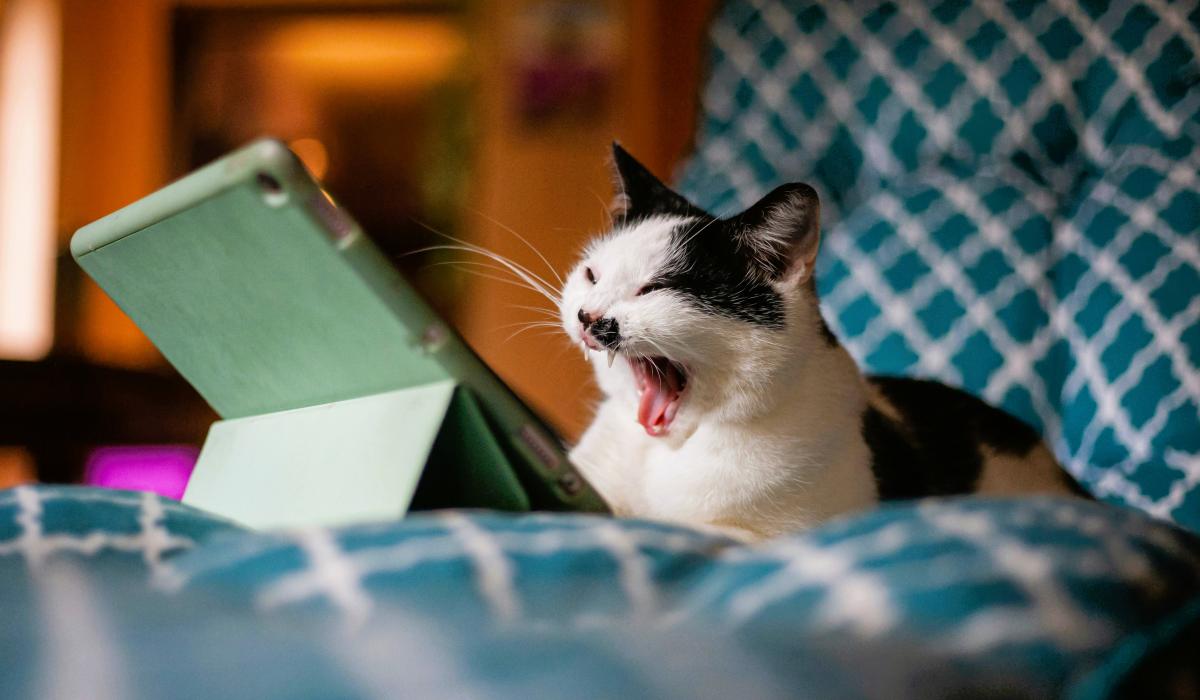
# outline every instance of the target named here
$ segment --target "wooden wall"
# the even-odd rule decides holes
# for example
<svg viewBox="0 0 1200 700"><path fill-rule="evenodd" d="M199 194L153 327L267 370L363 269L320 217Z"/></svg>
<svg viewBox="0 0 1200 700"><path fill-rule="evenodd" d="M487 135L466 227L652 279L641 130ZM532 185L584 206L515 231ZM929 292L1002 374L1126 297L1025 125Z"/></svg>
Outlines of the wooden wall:
<svg viewBox="0 0 1200 700"><path fill-rule="evenodd" d="M167 4L161 0L62 0L63 60L59 221L60 243L66 257L68 240L76 229L145 195L167 182L169 45ZM69 314L73 324L57 329L56 350L80 355L97 362L128 367L153 366L161 361L155 349L105 294L85 277L75 277L80 286L66 290L72 298L59 300L59 309Z"/></svg>
<svg viewBox="0 0 1200 700"><path fill-rule="evenodd" d="M605 228L612 183L608 160L611 140L618 140L664 178L669 176L690 145L703 52L702 35L714 2L639 2L613 3L622 20L625 56L619 68L612 111L587 129L531 131L519 128L510 107L503 46L488 45L480 55L488 57L480 113L485 115L474 206L534 242L556 271L565 275L589 237ZM576 437L586 425L596 395L587 366L578 348L571 347L562 332L552 329L535 329L513 336L515 323L545 320L537 313L515 307L519 305L550 307L550 302L497 281L479 280L472 291L473 301L457 324L464 335L497 372L567 436ZM474 240L549 276L544 264L503 227L477 216L469 219ZM482 20L495 28L492 39L506 37L514 3L490 3Z"/></svg>

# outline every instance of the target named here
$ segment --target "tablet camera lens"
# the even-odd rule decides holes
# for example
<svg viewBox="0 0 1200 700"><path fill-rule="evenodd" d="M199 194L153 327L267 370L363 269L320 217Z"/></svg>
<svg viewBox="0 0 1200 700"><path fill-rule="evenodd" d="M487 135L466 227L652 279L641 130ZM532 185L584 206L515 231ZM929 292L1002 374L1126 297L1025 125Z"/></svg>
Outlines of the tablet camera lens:
<svg viewBox="0 0 1200 700"><path fill-rule="evenodd" d="M287 194L279 180L273 176L265 172L259 172L256 176L256 181L265 202L270 206L275 207L279 206L285 202L287 198Z"/></svg>

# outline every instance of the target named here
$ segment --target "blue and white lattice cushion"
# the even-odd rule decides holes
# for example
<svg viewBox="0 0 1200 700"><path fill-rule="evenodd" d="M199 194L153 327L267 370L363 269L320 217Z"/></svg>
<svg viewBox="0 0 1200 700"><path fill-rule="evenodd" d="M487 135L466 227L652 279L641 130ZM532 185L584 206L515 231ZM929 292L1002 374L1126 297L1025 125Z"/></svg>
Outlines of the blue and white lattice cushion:
<svg viewBox="0 0 1200 700"><path fill-rule="evenodd" d="M387 524L257 534L156 496L63 487L0 492L0 697L379 697L612 698L972 697L982 695L1101 698L1136 681L1140 668L1156 668L1153 684L1196 669L1193 662L1146 666L1156 649L1168 653L1200 631L1200 538L1134 511L1075 499L1014 501L950 500L895 506L752 548L675 527L581 515L506 515L446 511Z"/></svg>
<svg viewBox="0 0 1200 700"><path fill-rule="evenodd" d="M696 152L681 176L682 190L717 213L733 212L783 181L806 180L822 191L826 228L818 279L827 318L843 342L868 371L933 377L971 391L1040 427L1066 467L1097 495L1200 529L1200 138L1200 7L1195 3L1019 3L733 0L724 5L711 30L712 58Z"/></svg>

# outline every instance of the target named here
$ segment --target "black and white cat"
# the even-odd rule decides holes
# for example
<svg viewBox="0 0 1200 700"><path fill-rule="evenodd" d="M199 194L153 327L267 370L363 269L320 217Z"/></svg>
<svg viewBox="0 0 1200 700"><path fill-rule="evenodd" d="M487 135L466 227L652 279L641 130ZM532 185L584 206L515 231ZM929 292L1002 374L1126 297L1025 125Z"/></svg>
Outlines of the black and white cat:
<svg viewBox="0 0 1200 700"><path fill-rule="evenodd" d="M740 215L716 219L667 187L623 149L613 145L619 192L614 229L593 241L565 281L559 309L564 330L590 356L604 399L570 458L619 515L646 517L717 530L750 541L813 525L841 513L867 508L881 500L949 494L1079 493L1031 427L965 393L930 381L865 376L823 321L812 275L819 244L819 201L814 189L801 183L780 186Z"/></svg>

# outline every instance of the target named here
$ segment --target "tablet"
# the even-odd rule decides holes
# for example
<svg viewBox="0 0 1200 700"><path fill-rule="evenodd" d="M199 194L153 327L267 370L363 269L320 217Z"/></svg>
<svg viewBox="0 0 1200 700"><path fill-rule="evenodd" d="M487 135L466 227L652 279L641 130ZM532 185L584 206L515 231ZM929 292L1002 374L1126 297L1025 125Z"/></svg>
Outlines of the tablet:
<svg viewBox="0 0 1200 700"><path fill-rule="evenodd" d="M603 510L603 502L570 466L557 438L483 363L386 260L351 217L328 196L282 142L266 139L253 143L76 232L70 244L73 256L224 420L319 405L449 380L469 389L527 488L534 507Z"/></svg>

